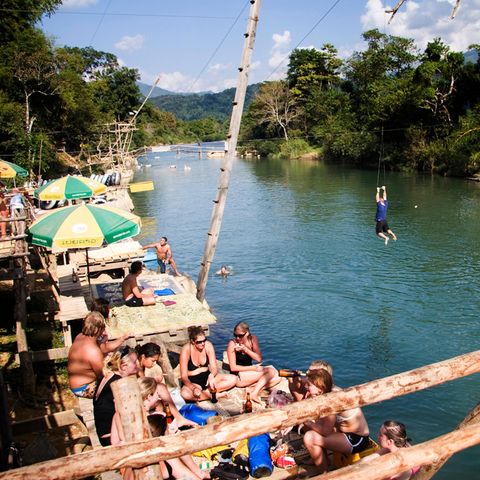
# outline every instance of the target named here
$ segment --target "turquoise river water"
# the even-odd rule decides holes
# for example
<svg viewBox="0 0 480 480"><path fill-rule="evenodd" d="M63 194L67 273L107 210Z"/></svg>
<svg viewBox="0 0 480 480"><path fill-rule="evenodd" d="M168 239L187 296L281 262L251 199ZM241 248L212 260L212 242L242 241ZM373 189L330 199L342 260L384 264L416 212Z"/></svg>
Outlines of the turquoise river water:
<svg viewBox="0 0 480 480"><path fill-rule="evenodd" d="M323 358L333 363L335 382L341 386L355 385L479 349L480 269L480 185L456 179L388 173L386 177L390 202L388 220L399 240L386 246L374 234L376 171L364 171L312 162L298 161L238 160L235 164L215 260L207 286L206 297L219 322L210 331L219 357L225 348L235 323L245 320L259 337L265 361L281 368L307 368L312 359ZM133 194L137 214L143 217L142 244L167 235L180 271L188 272L196 282L208 228L222 160L170 153L152 153L139 161L153 165L136 173L135 181L150 179L155 182L155 191ZM479 375L474 375L435 388L364 408L372 435L376 438L380 424L388 418L404 422L415 444L451 431L479 401ZM454 456L436 479L479 478L479 446ZM224 281L214 273L223 264L233 266L233 274Z"/></svg>

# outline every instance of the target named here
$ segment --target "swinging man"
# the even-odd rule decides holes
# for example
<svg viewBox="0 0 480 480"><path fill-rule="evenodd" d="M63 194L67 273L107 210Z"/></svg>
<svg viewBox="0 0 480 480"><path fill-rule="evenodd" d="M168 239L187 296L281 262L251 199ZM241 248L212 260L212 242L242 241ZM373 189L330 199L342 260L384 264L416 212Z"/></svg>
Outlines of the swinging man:
<svg viewBox="0 0 480 480"><path fill-rule="evenodd" d="M383 187L377 187L376 192L376 202L377 208L375 217L376 223L376 233L379 238L383 239L386 245L388 244L389 238L387 234L391 236L393 240L397 240L397 237L389 227L386 218L388 205L386 187L382 186ZM380 190L383 190L383 196L380 195Z"/></svg>

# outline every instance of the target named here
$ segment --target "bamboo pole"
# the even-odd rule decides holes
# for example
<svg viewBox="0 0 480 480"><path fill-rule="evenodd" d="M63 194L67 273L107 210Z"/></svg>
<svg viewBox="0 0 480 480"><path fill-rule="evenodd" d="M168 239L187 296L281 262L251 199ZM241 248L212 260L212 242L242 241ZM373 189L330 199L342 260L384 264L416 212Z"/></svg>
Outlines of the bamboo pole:
<svg viewBox="0 0 480 480"><path fill-rule="evenodd" d="M152 438L141 396L139 386L136 377L126 377L112 383L111 386L115 401L115 407L120 417L125 442L130 442ZM163 478L161 474L159 465L157 463L134 471L134 475L137 480L154 480Z"/></svg>
<svg viewBox="0 0 480 480"><path fill-rule="evenodd" d="M251 59L255 40L257 23L262 0L250 0L251 4L241 63L238 76L235 97L233 103L229 132L227 138L228 146L224 160L220 169L219 185L214 203L210 225L205 245L203 257L197 283L197 299L203 303L210 268L213 261L218 240L229 187L231 173L233 166L245 99Z"/></svg>
<svg viewBox="0 0 480 480"><path fill-rule="evenodd" d="M170 458L174 458L214 446L226 444L263 433L280 430L303 422L307 420L336 413L359 406L372 404L432 387L454 379L480 372L480 350L409 371L310 399L295 403L277 410L266 410L260 413L244 415L227 419L217 424L210 425L172 436L159 438L106 448L49 461L0 474L0 480L28 480L32 478L39 480L60 480L75 479L125 467L138 468Z"/></svg>
<svg viewBox="0 0 480 480"><path fill-rule="evenodd" d="M351 466L346 467L336 471L314 477L311 479L332 480L356 480L360 479L377 480L386 479L417 466L433 463L441 458L446 454L450 456L460 451L476 445L480 443L480 425L476 424L459 429L426 442L407 448L400 449L393 453L387 454L366 462L359 462Z"/></svg>
<svg viewBox="0 0 480 480"><path fill-rule="evenodd" d="M445 454L434 462L427 465L423 465L421 469L417 472L415 476L415 480L430 480L444 465L450 458L452 454ZM480 403L476 405L476 406L465 418L458 426L457 429L460 429L466 426L475 425L480 424Z"/></svg>

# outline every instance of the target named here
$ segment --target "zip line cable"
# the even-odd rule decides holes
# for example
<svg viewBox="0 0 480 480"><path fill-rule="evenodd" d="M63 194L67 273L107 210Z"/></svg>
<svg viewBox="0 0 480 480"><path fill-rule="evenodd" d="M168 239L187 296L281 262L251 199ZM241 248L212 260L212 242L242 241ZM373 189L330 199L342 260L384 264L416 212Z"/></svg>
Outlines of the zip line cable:
<svg viewBox="0 0 480 480"><path fill-rule="evenodd" d="M381 165L383 162L383 183L385 186L386 173L385 168L385 164L383 156L384 156L384 129L382 125L381 134L381 144L380 148L378 165L377 174L377 187L380 186L380 177Z"/></svg>
<svg viewBox="0 0 480 480"><path fill-rule="evenodd" d="M94 39L96 36L102 24L105 17L107 11L111 3L111 0L108 0L108 2L101 17L93 34L90 40L90 44L92 44Z"/></svg>
<svg viewBox="0 0 480 480"><path fill-rule="evenodd" d="M302 38L295 46L292 51L299 47L299 46L317 27L331 12L340 2L342 0L335 0L329 8L315 24L311 28ZM267 81L280 67L284 62L286 60L290 57L290 53L284 57L278 64L276 68L269 74L265 81Z"/></svg>
<svg viewBox="0 0 480 480"><path fill-rule="evenodd" d="M187 93L191 92L193 88L210 63L226 40L243 13L249 4L251 0L248 0L242 8L237 16L224 36L211 55L204 65L200 72L195 79L188 89Z"/></svg>

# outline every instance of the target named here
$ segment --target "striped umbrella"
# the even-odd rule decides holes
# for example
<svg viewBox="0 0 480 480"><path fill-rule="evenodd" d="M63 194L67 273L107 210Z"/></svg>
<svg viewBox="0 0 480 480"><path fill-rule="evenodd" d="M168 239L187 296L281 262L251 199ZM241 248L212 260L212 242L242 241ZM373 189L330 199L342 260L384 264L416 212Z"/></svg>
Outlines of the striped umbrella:
<svg viewBox="0 0 480 480"><path fill-rule="evenodd" d="M34 222L28 229L29 242L35 245L57 249L66 249L100 247L105 243L112 243L137 235L140 231L141 221L139 217L123 210L99 205L83 204L57 209L43 216Z"/></svg>
<svg viewBox="0 0 480 480"><path fill-rule="evenodd" d="M0 178L14 178L17 176L24 177L28 176L28 171L21 167L13 163L0 159Z"/></svg>
<svg viewBox="0 0 480 480"><path fill-rule="evenodd" d="M42 201L65 200L86 198L105 193L107 189L105 185L92 179L81 176L72 176L68 175L68 176L50 182L38 188L34 192L34 197Z"/></svg>

